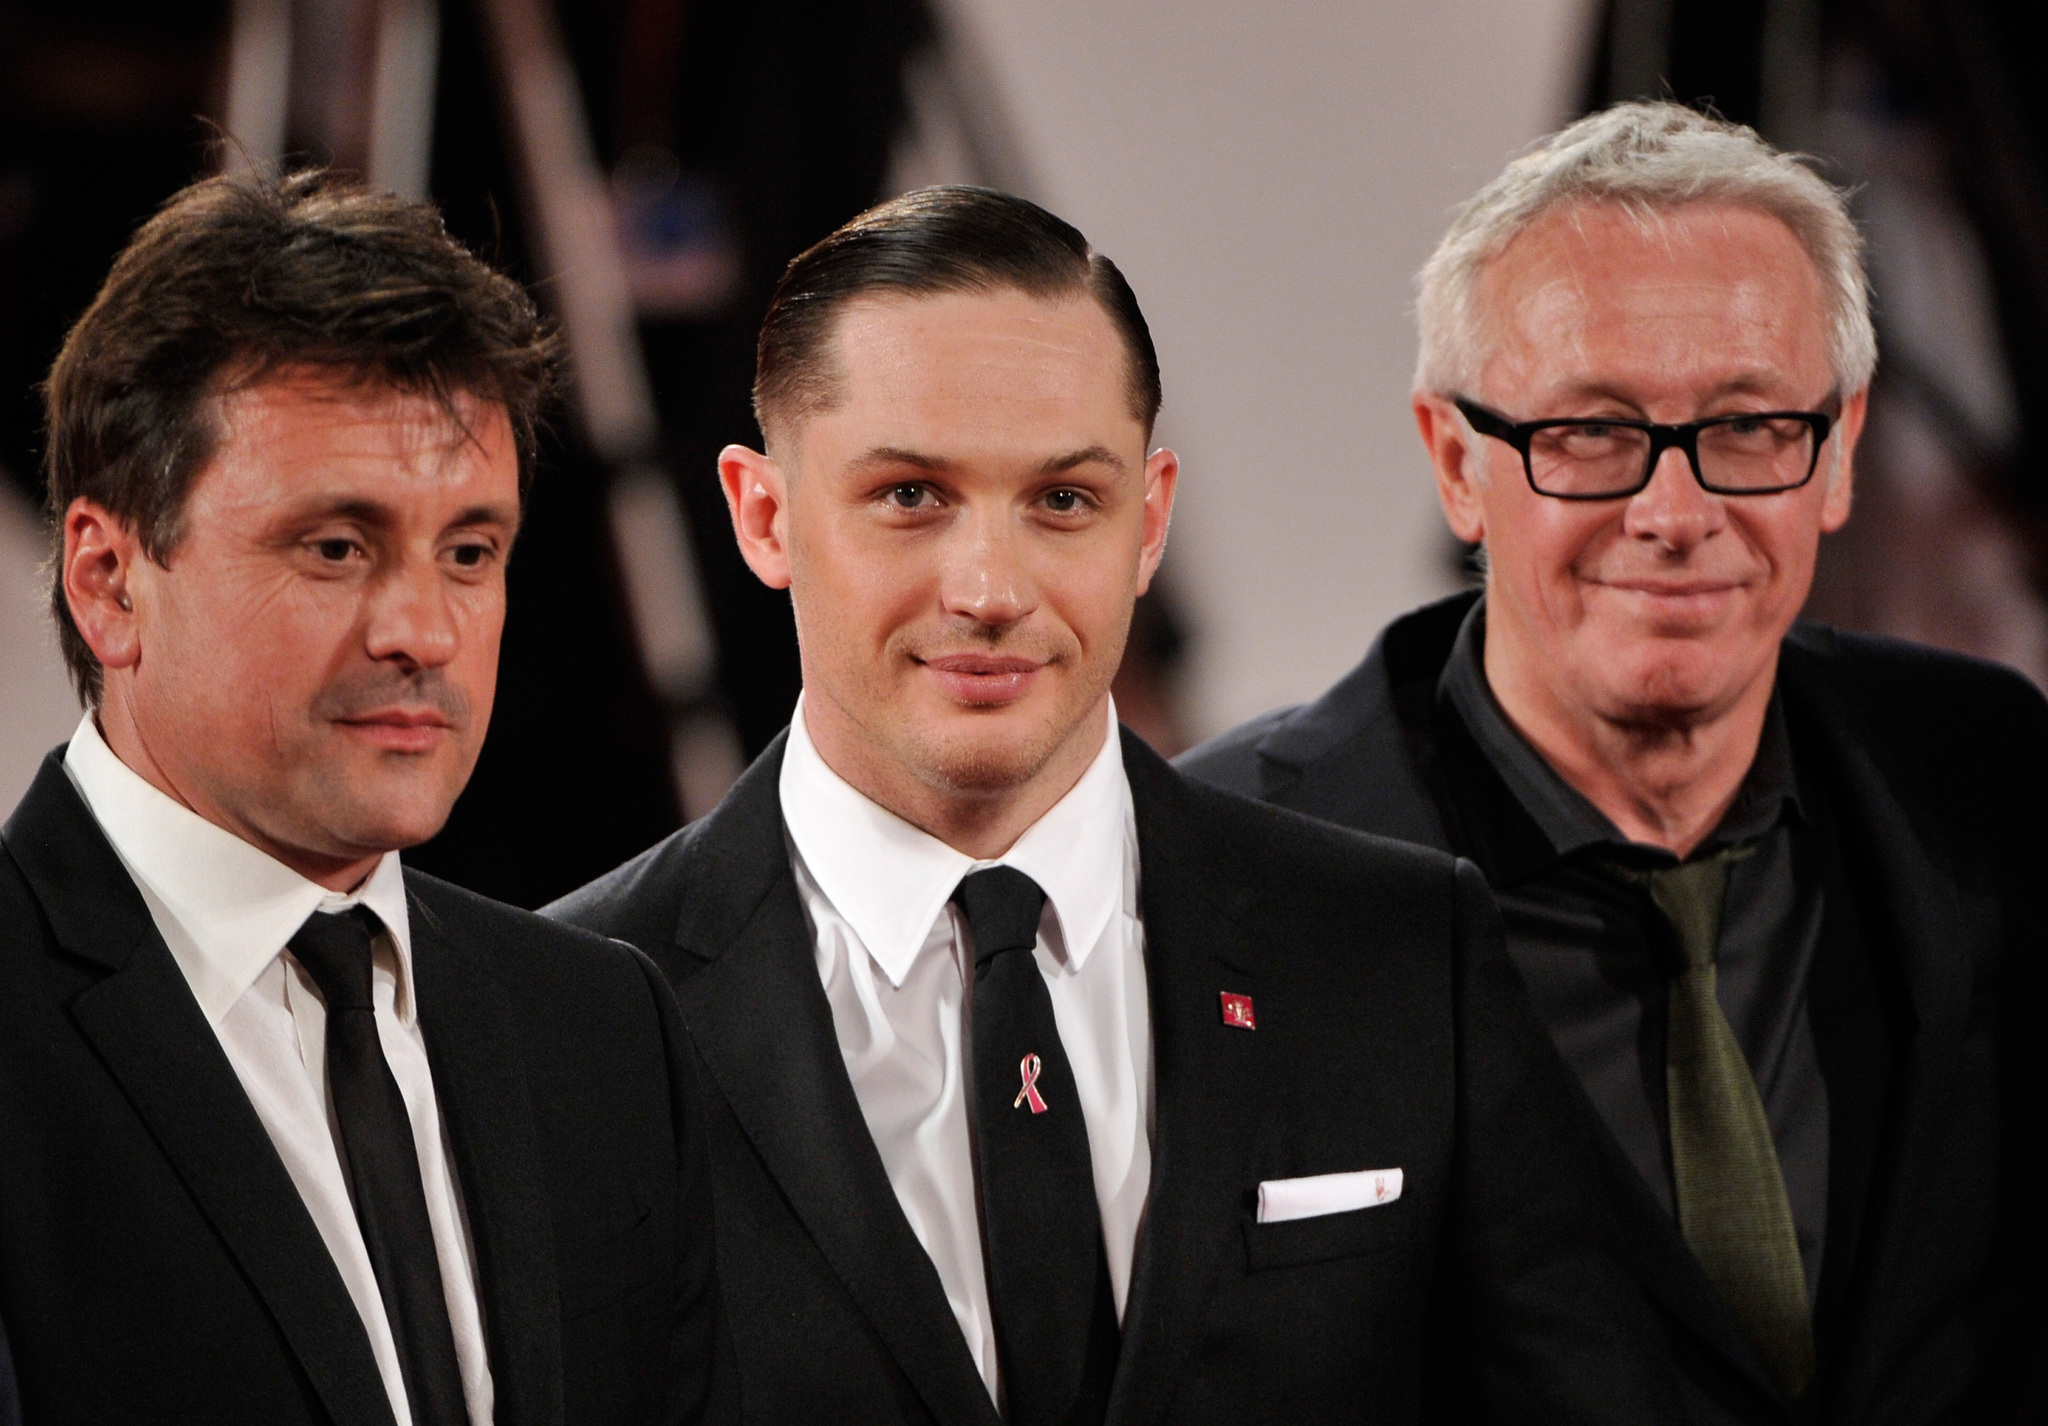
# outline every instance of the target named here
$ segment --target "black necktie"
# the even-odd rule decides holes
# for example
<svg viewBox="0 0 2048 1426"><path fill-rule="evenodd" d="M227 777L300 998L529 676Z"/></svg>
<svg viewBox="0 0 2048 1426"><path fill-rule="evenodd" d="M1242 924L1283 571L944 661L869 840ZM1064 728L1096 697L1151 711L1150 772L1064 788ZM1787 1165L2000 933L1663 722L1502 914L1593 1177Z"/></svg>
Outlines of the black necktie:
<svg viewBox="0 0 2048 1426"><path fill-rule="evenodd" d="M952 896L966 914L974 945L970 1114L978 1159L988 1282L1009 1426L1077 1426L1104 1421L1120 1345L1120 1334L1099 1221L1086 1128L1072 1072L1056 1027L1050 995L1033 956L1045 894L1030 878L1010 867L994 867L967 875Z"/></svg>
<svg viewBox="0 0 2048 1426"><path fill-rule="evenodd" d="M374 1017L372 941L382 922L360 905L345 913L311 915L288 945L319 987L326 1003L326 1069L341 1138L341 1158L350 1183L355 1210L391 1325L414 1426L463 1426L468 1416L411 1124L402 1094L383 1053Z"/></svg>

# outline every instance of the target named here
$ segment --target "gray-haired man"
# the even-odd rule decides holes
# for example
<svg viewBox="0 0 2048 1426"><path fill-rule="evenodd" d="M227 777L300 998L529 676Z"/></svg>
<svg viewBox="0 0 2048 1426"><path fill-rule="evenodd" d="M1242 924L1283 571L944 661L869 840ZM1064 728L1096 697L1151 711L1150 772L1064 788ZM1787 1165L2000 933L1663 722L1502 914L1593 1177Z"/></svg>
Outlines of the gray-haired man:
<svg viewBox="0 0 2048 1426"><path fill-rule="evenodd" d="M1596 1121L1641 1281L1663 1312L1697 1420L1720 1422L2017 1420L2040 1349L2042 1039L2020 1019L2041 1007L2042 920L2029 881L2040 864L2048 706L2013 673L1922 649L1795 624L1823 535L1844 523L1875 350L1858 238L1837 191L1748 131L1669 104L1628 104L1585 119L1529 150L1465 207L1420 276L1421 352L1413 404L1451 529L1487 550L1486 589L1414 611L1385 630L1360 667L1313 704L1268 715L1187 756L1192 774L1336 822L1452 849L1479 862L1502 902L1513 959Z"/></svg>

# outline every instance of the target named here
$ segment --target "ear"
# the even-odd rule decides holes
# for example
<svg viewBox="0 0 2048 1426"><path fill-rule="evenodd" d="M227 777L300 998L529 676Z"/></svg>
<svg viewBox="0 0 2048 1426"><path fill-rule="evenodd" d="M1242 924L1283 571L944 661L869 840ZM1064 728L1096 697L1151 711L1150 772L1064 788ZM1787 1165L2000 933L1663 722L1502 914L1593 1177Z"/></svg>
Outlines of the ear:
<svg viewBox="0 0 2048 1426"><path fill-rule="evenodd" d="M1868 387L1846 398L1829 440L1840 444L1831 461L1825 452L1822 458L1827 469L1824 477L1828 482L1823 498L1821 524L1822 533L1831 534L1843 527L1849 519L1853 500L1854 455L1867 415Z"/></svg>
<svg viewBox="0 0 2048 1426"><path fill-rule="evenodd" d="M1480 490L1472 477L1473 453L1469 429L1454 406L1443 397L1417 392L1412 398L1412 408L1422 439L1433 465L1440 502L1451 530L1460 539L1472 544L1485 542L1484 508Z"/></svg>
<svg viewBox="0 0 2048 1426"><path fill-rule="evenodd" d="M107 671L133 667L141 658L140 613L137 609L139 567L148 558L134 532L104 507L86 497L78 497L66 509L63 525L64 545L60 569L63 592L72 619L89 648Z"/></svg>
<svg viewBox="0 0 2048 1426"><path fill-rule="evenodd" d="M1148 589L1163 556L1167 540L1179 469L1177 455L1170 449L1162 448L1149 456L1144 469L1145 490L1143 538L1137 593L1142 594Z"/></svg>
<svg viewBox="0 0 2048 1426"><path fill-rule="evenodd" d="M749 567L763 583L775 589L788 588L791 582L788 530L788 482L778 463L762 453L740 445L729 445L720 452L718 463L719 476L740 550Z"/></svg>

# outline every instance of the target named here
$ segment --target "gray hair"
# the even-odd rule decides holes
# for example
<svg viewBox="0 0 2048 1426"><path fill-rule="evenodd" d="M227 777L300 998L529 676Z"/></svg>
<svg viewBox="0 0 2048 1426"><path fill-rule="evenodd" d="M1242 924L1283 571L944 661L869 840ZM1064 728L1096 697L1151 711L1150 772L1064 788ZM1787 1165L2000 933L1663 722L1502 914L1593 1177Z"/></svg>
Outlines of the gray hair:
<svg viewBox="0 0 2048 1426"><path fill-rule="evenodd" d="M1481 273L1515 238L1548 213L1579 202L1617 204L1646 224L1663 211L1694 202L1724 202L1754 208L1780 218L1801 242L1820 277L1829 311L1830 355L1838 388L1844 395L1862 389L1871 380L1877 355L1859 233L1846 208L1846 194L1817 175L1802 156L1782 153L1752 130L1669 102L1627 102L1597 112L1537 142L1458 210L1448 230L1417 276L1420 348L1415 390L1441 395L1474 386L1485 357L1486 335L1477 290Z"/></svg>

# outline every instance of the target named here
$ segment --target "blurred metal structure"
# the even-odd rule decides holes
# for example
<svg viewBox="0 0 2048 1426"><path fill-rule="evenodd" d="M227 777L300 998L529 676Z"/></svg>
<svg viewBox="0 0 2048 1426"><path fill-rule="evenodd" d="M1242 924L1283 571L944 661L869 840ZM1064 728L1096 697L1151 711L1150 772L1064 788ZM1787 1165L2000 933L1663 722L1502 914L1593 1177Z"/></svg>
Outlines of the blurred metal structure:
<svg viewBox="0 0 2048 1426"><path fill-rule="evenodd" d="M717 648L705 613L691 536L670 474L659 465L660 426L607 184L596 160L577 78L551 13L537 0L477 0L512 131L545 299L558 314L569 351L572 387L586 433L596 452L614 473L609 508L645 672L670 708L677 787L686 818L709 812L738 771L737 739L711 700Z"/></svg>
<svg viewBox="0 0 2048 1426"><path fill-rule="evenodd" d="M437 0L234 0L228 48L224 125L231 141L223 161L232 169L276 170L290 152L312 152L338 167L362 173L370 184L412 198L427 198L440 24Z"/></svg>

